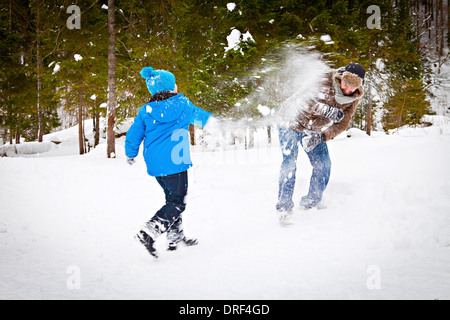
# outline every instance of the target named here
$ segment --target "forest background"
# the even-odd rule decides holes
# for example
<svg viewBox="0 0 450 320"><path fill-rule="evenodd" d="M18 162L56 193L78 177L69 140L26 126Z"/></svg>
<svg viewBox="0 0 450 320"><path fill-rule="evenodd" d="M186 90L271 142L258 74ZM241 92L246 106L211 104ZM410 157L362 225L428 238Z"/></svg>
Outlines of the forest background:
<svg viewBox="0 0 450 320"><path fill-rule="evenodd" d="M79 125L80 154L87 152L83 120L93 119L96 145L100 142L100 119L108 120L108 144L114 144L114 127L136 115L138 109L149 100L149 94L139 73L144 66L169 70L175 74L179 89L198 106L224 118L239 119L264 117L259 110L260 102L244 99L259 89L267 74L259 72L280 63L282 49L289 45L320 52L331 67L339 67L353 61L361 64L367 69L366 94L350 126L370 133L374 130L390 130L407 125L424 125L423 116L428 114L449 115L450 76L449 59L449 0L389 0L351 1L243 0L239 1L177 0L0 0L0 143L19 144L21 140L42 142L44 134ZM108 148L108 158L115 153Z"/></svg>

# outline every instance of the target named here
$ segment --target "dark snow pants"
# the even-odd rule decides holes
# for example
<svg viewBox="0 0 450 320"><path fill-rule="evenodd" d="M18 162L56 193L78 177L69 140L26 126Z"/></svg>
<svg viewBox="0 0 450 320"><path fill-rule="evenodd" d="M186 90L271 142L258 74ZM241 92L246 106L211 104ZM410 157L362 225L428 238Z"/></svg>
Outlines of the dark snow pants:
<svg viewBox="0 0 450 320"><path fill-rule="evenodd" d="M156 179L164 191L166 199L166 203L155 215L148 223L160 234L167 232L173 227L181 229L181 214L186 210L185 198L187 194L188 186L188 171L168 176L157 177Z"/></svg>

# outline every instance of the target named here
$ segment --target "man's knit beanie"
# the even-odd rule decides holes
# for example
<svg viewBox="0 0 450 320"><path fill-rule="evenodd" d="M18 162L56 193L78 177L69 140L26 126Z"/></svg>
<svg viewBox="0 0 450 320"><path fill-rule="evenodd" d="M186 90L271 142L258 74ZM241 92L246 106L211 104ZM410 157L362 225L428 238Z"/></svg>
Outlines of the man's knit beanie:
<svg viewBox="0 0 450 320"><path fill-rule="evenodd" d="M346 66L344 72L342 76L342 81L343 81L348 85L353 88L359 88L364 84L364 80L366 71L365 68L360 65L361 64L351 62L351 63Z"/></svg>

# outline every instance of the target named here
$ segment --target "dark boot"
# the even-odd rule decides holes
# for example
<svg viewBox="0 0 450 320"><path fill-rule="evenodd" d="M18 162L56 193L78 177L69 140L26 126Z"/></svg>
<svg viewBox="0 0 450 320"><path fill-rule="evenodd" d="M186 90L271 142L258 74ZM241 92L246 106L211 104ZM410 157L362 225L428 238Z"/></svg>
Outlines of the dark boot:
<svg viewBox="0 0 450 320"><path fill-rule="evenodd" d="M198 244L198 240L193 238L187 238L184 234L182 223L182 218L180 217L169 229L167 233L167 238L169 241L169 245L168 250L170 251L174 251L177 249L178 245L180 242L184 242L187 246L193 246Z"/></svg>

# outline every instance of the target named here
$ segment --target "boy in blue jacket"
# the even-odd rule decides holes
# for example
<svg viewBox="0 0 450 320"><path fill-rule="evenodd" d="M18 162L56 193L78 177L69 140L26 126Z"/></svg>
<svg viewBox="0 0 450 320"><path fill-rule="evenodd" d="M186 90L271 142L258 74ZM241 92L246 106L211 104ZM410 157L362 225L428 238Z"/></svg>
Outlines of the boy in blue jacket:
<svg viewBox="0 0 450 320"><path fill-rule="evenodd" d="M204 127L210 118L214 118L211 114L193 105L191 101L182 94L178 94L175 77L172 73L147 67L141 71L141 75L146 81L147 86L152 96L150 101L141 108L126 136L125 149L128 163L132 165L142 142L144 143L143 154L147 167L148 174L156 178L166 195L166 204L155 214L151 220L145 223L141 230L136 236L152 255L158 257L153 244L161 234L166 233L169 240L169 250L175 250L179 242L183 241L188 245L197 245L197 239L187 239L184 235L182 225L182 214L186 209L185 199L188 188L188 175L187 170L193 165L190 156L189 134L188 129L191 124Z"/></svg>

